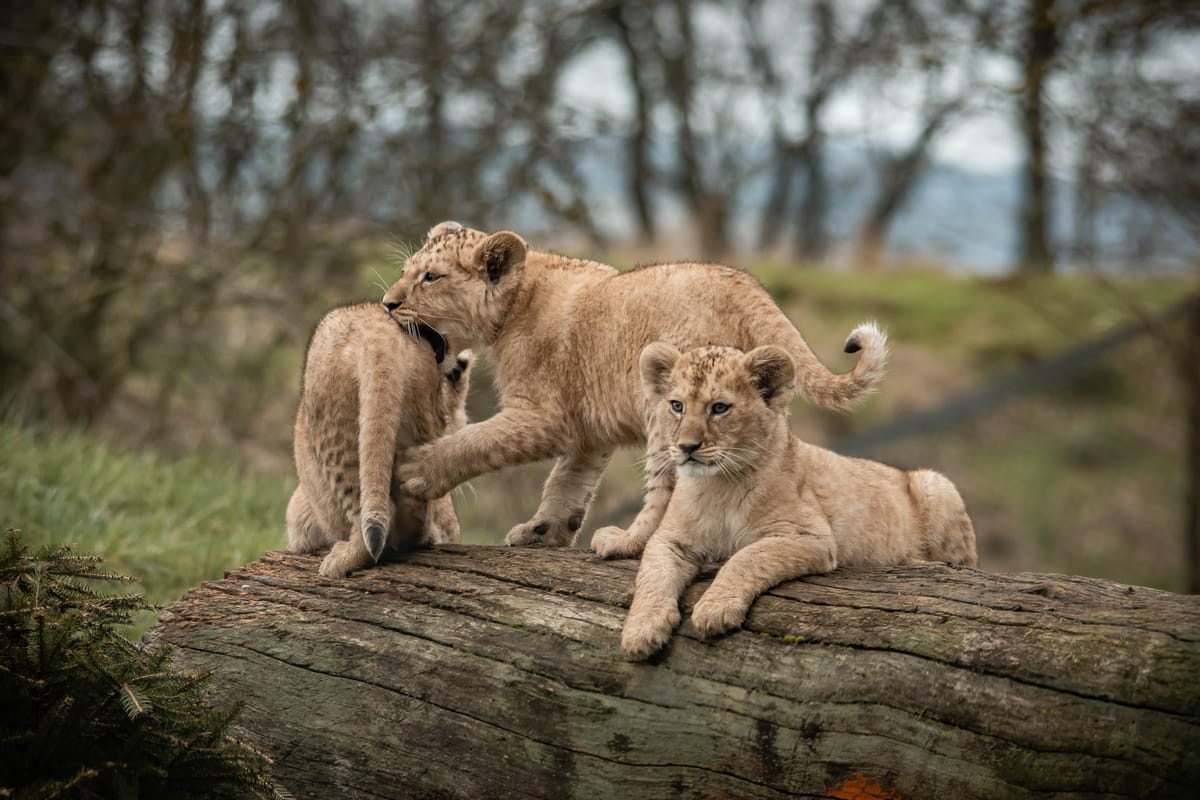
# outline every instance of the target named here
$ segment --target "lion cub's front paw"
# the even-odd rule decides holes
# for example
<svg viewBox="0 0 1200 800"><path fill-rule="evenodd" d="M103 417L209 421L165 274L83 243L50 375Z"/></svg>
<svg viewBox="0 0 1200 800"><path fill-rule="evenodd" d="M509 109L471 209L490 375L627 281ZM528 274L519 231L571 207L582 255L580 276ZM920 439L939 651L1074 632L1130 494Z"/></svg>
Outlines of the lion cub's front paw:
<svg viewBox="0 0 1200 800"><path fill-rule="evenodd" d="M403 492L411 497L422 500L433 500L446 495L454 486L441 483L427 469L427 465L423 463L426 446L416 447L405 452L402 457L404 461L396 468L395 477L400 483Z"/></svg>
<svg viewBox="0 0 1200 800"><path fill-rule="evenodd" d="M705 595L696 603L691 615L691 622L698 634L704 638L708 638L722 634L739 627L745 619L748 609L744 604L736 600L711 598Z"/></svg>
<svg viewBox="0 0 1200 800"><path fill-rule="evenodd" d="M624 558L634 558L639 557L643 548L624 530L615 526L609 526L599 529L594 532L591 542L591 548L596 554L605 559Z"/></svg>
<svg viewBox="0 0 1200 800"><path fill-rule="evenodd" d="M680 615L677 609L669 609L659 612L628 616L622 632L621 644L626 653L636 660L643 660L648 658L661 649L669 640L672 632L679 623Z"/></svg>

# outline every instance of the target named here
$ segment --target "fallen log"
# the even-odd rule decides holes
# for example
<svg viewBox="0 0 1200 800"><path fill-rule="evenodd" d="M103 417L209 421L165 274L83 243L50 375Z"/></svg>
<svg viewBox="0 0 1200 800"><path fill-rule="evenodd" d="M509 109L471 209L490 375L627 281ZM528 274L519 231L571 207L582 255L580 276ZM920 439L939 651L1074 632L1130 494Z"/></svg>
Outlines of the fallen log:
<svg viewBox="0 0 1200 800"><path fill-rule="evenodd" d="M181 666L214 671L221 701L242 698L241 732L274 757L278 783L297 797L597 798L724 797L1018 798L1051 796L1192 797L1200 781L1200 598L1070 576L990 573L932 565L836 573L786 583L757 601L742 630L715 641L699 641L685 624L664 653L648 664L626 661L618 645L637 562L603 562L579 550L444 546L335 581L317 577L318 557L276 553L189 592L165 610L147 641L174 645ZM689 589L683 604L694 604L706 580Z"/></svg>

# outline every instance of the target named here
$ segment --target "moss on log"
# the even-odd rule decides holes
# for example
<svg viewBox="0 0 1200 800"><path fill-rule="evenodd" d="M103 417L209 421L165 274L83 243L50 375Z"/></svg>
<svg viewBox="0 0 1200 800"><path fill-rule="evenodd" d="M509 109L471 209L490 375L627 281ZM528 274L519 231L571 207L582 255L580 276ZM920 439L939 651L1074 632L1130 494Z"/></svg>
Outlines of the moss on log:
<svg viewBox="0 0 1200 800"><path fill-rule="evenodd" d="M1200 782L1200 598L1058 574L1002 575L930 565L878 571L843 571L784 584L756 602L742 631L711 642L699 641L685 624L665 653L650 663L630 663L618 647L637 562L603 562L581 551L446 546L335 581L317 577L318 558L277 553L190 592L165 610L148 640L175 645L179 664L215 672L223 699L245 698L241 732L275 758L277 781L297 797L772 798L790 796L860 798L1191 797ZM693 604L708 581L700 582L684 598Z"/></svg>

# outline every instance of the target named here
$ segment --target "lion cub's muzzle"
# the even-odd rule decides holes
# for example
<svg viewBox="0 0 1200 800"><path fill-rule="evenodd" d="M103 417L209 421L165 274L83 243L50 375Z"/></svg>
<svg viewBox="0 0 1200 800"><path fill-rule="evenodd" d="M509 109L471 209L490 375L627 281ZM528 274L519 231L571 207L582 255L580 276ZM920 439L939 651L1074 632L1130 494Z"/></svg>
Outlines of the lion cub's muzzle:
<svg viewBox="0 0 1200 800"><path fill-rule="evenodd" d="M398 301L385 299L382 304L389 316L397 322L403 324L416 323L418 319L416 312L410 308L405 306L402 300Z"/></svg>
<svg viewBox="0 0 1200 800"><path fill-rule="evenodd" d="M703 446L702 442L695 443L675 443L672 448L677 466L691 465L704 466L710 466L709 461L705 460L705 453L700 452Z"/></svg>

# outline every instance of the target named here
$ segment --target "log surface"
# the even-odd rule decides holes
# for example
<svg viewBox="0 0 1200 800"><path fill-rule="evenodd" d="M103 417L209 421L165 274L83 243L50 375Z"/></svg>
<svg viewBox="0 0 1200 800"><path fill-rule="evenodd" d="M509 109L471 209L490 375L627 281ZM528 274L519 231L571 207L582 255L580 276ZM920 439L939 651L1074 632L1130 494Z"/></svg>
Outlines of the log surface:
<svg viewBox="0 0 1200 800"><path fill-rule="evenodd" d="M297 797L775 798L789 796L860 798L1193 797L1200 780L1200 598L1074 576L990 573L931 565L815 576L782 585L756 602L741 632L702 642L684 625L665 652L648 664L626 661L618 644L638 562L603 562L582 551L445 546L335 581L317 577L318 557L276 553L189 592L165 610L147 640L175 645L177 665L215 672L220 700L245 699L240 731L275 758L278 783ZM691 606L709 581L701 580L684 598Z"/></svg>

